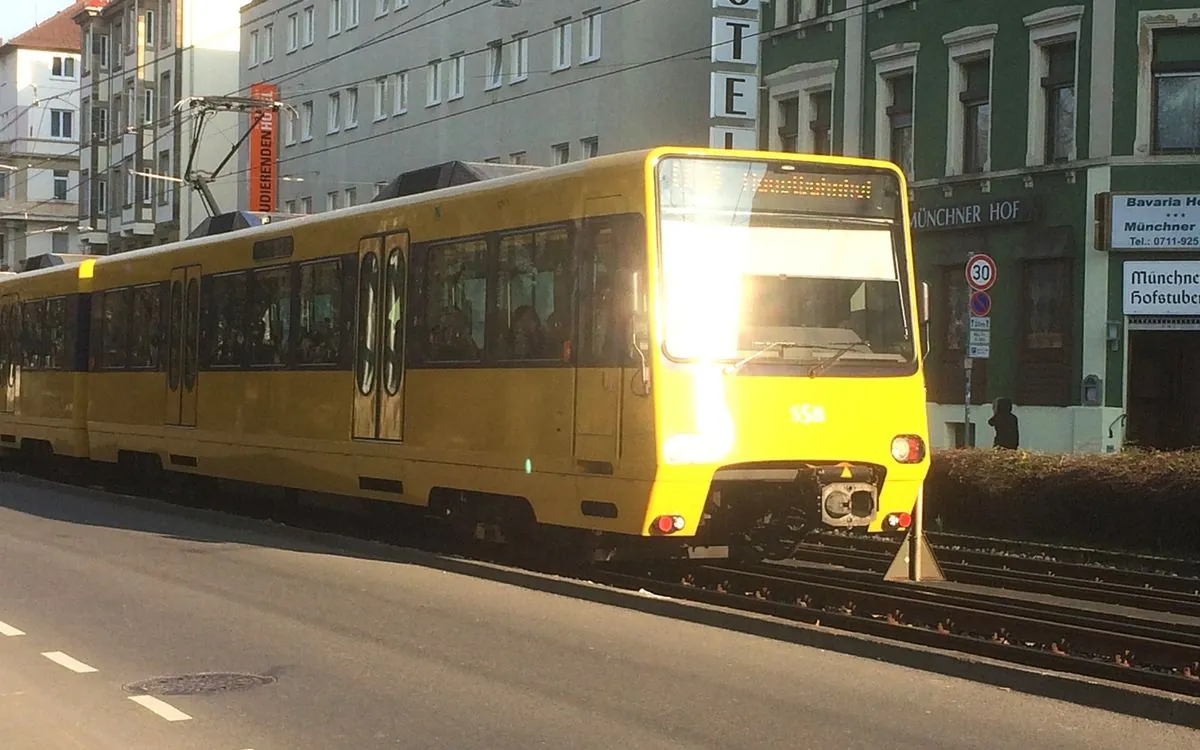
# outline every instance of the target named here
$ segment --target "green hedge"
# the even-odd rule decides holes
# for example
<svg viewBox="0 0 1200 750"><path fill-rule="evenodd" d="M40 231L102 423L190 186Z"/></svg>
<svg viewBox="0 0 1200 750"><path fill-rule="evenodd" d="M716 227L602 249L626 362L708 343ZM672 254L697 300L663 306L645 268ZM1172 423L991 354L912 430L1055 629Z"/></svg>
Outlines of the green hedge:
<svg viewBox="0 0 1200 750"><path fill-rule="evenodd" d="M928 530L1177 555L1200 556L1200 452L1157 452L1137 450L1113 454L1049 454L989 449L934 450L926 491L926 521Z"/></svg>

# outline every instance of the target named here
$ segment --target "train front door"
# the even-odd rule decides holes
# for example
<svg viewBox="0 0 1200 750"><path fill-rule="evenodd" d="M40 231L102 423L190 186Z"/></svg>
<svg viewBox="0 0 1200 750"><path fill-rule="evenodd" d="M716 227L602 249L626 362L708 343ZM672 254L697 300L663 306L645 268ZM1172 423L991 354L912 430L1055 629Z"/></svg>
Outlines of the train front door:
<svg viewBox="0 0 1200 750"><path fill-rule="evenodd" d="M583 266L580 270L580 282L583 293L580 306L583 328L576 372L574 455L578 466L587 473L612 474L619 456L620 417L625 378L622 366L627 346L623 311L627 298L622 277L622 227L620 217L587 217L583 223L581 235ZM594 200L588 200L589 213L598 213Z"/></svg>
<svg viewBox="0 0 1200 750"><path fill-rule="evenodd" d="M395 441L403 441L405 333L409 252L409 234L403 231L361 239L359 245L359 276L358 280L353 428L353 439Z"/></svg>
<svg viewBox="0 0 1200 750"><path fill-rule="evenodd" d="M5 344L0 352L0 413L14 413L17 394L17 376L20 366L21 349L19 344L21 327L20 322L21 311L18 296L9 294L0 298L0 331Z"/></svg>
<svg viewBox="0 0 1200 750"><path fill-rule="evenodd" d="M172 269L168 294L167 385L165 416L164 424L191 428L196 425L198 380L198 363L201 267L193 265Z"/></svg>

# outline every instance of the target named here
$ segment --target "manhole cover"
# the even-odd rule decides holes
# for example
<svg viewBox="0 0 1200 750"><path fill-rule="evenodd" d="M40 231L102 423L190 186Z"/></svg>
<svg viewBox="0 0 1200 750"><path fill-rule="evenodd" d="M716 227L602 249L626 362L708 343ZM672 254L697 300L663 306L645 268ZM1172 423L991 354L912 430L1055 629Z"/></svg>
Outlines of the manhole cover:
<svg viewBox="0 0 1200 750"><path fill-rule="evenodd" d="M274 683L276 679L270 676L234 673L198 673L185 675L154 678L126 685L125 690L132 693L152 695L190 695L216 693L248 690L260 686Z"/></svg>

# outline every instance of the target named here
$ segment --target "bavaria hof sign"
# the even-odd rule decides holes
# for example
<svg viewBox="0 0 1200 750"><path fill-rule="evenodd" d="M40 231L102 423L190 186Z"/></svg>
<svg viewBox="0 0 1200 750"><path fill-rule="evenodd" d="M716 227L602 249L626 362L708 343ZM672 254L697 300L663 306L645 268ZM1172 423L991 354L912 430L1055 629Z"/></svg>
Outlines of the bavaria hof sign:
<svg viewBox="0 0 1200 750"><path fill-rule="evenodd" d="M1109 248L1115 250L1157 249L1162 250L1200 250L1200 193L1194 194L1115 194L1111 196Z"/></svg>

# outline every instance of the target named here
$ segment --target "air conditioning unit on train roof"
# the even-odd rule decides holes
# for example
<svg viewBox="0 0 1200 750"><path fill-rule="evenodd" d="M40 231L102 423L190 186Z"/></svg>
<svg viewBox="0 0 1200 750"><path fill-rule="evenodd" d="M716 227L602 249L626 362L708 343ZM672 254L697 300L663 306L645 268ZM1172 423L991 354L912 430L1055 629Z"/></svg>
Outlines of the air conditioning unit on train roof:
<svg viewBox="0 0 1200 750"><path fill-rule="evenodd" d="M483 162L466 162L457 160L409 171L401 174L381 187L379 192L370 202L375 202L399 197L418 194L460 185L533 171L542 168L537 166Z"/></svg>
<svg viewBox="0 0 1200 750"><path fill-rule="evenodd" d="M20 268L22 272L38 270L55 266L77 264L95 256L84 254L55 253L51 252L32 256L26 259Z"/></svg>

